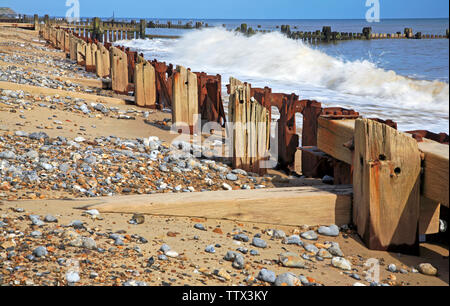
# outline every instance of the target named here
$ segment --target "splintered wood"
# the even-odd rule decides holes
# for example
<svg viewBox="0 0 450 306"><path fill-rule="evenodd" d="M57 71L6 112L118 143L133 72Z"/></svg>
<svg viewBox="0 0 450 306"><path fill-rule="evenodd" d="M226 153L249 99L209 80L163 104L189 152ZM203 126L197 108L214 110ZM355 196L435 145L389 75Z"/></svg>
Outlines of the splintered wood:
<svg viewBox="0 0 450 306"><path fill-rule="evenodd" d="M250 85L230 77L229 119L229 122L234 124L232 133L233 141L233 167L239 169L260 174L265 174L267 170L262 163L268 159L268 153L270 141L270 116L268 110L260 104L252 97L250 97Z"/></svg>
<svg viewBox="0 0 450 306"><path fill-rule="evenodd" d="M355 126L355 143L353 184L354 188L354 197L353 218L359 234L370 249L398 251L415 254L418 250L418 229L420 209L420 181L421 161L420 152L416 141L402 133L384 124L365 119L357 119Z"/></svg>
<svg viewBox="0 0 450 306"><path fill-rule="evenodd" d="M156 79L155 70L153 66L147 61L143 58L139 56L135 68L134 82L135 86L135 102L138 106L151 108L156 109Z"/></svg>
<svg viewBox="0 0 450 306"><path fill-rule="evenodd" d="M198 110L198 98L197 75L182 66L177 66L174 72L173 79L172 113L172 123L179 129L188 126L192 135L194 127L197 124L199 111Z"/></svg>

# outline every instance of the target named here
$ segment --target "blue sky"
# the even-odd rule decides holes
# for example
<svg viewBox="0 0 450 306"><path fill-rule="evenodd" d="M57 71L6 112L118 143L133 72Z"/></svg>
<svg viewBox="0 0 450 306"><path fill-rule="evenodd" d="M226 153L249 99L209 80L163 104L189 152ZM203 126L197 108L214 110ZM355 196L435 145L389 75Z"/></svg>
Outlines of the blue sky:
<svg viewBox="0 0 450 306"><path fill-rule="evenodd" d="M365 0L157 0L80 0L80 16L85 17L111 17L114 11L116 17L151 18L185 18L268 19L364 19L367 9ZM380 0L381 18L449 18L449 0ZM0 0L0 7L10 7L19 13L58 16L65 16L66 10L66 0Z"/></svg>

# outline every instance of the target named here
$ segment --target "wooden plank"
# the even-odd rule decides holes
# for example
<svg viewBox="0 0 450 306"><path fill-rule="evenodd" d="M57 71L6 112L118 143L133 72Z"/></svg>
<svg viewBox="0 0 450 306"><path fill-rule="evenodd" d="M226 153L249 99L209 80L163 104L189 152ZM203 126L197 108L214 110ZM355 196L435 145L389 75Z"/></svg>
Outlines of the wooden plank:
<svg viewBox="0 0 450 306"><path fill-rule="evenodd" d="M78 39L76 45L76 56L77 64L81 66L85 66L86 60L85 47L86 43L83 41Z"/></svg>
<svg viewBox="0 0 450 306"><path fill-rule="evenodd" d="M199 113L198 106L199 102L198 101L198 92L197 79L197 75L189 70L187 72L187 85L186 83L187 91L187 99L188 119L188 123L191 128L191 133L192 133L194 125L195 127L197 123L197 116L195 116Z"/></svg>
<svg viewBox="0 0 450 306"><path fill-rule="evenodd" d="M86 43L85 46L85 60L86 58L85 65L86 71L91 72L93 72L95 68L93 65L93 57L91 45L90 43Z"/></svg>
<svg viewBox="0 0 450 306"><path fill-rule="evenodd" d="M173 84L172 107L172 120L173 124L177 125L182 124L187 124L188 120L187 95L187 88L185 85L187 81L187 69L181 66L177 66L174 72L173 79Z"/></svg>
<svg viewBox="0 0 450 306"><path fill-rule="evenodd" d="M127 57L126 53L122 51L115 47L111 47L110 51L111 63L111 69L112 89L117 93L124 94L128 94L128 72Z"/></svg>
<svg viewBox="0 0 450 306"><path fill-rule="evenodd" d="M188 69L182 66L177 66L173 77L172 114L172 119L175 124L187 124L190 128L191 133L193 132L193 128L196 124L198 111L198 98L197 75L193 73Z"/></svg>
<svg viewBox="0 0 450 306"><path fill-rule="evenodd" d="M147 61L145 61L144 66L144 85L145 103L145 107L154 108L156 108L156 75L155 68Z"/></svg>
<svg viewBox="0 0 450 306"><path fill-rule="evenodd" d="M420 206L419 229L419 234L424 235L440 233L439 232L440 221L439 223L440 216L440 204L432 200L426 198L422 196L420 200Z"/></svg>
<svg viewBox="0 0 450 306"><path fill-rule="evenodd" d="M352 165L353 160L352 151L344 145L353 139L354 136L355 120L330 120L319 117L318 122L318 127L317 148L337 159Z"/></svg>
<svg viewBox="0 0 450 306"><path fill-rule="evenodd" d="M143 73L144 67L144 63L137 63L135 66L134 82L135 86L135 103L137 106L144 107L145 105L144 83L144 71Z"/></svg>
<svg viewBox="0 0 450 306"><path fill-rule="evenodd" d="M423 196L441 204L449 208L449 147L450 146L426 140L423 142L419 143L419 150L424 153L424 165L423 188Z"/></svg>
<svg viewBox="0 0 450 306"><path fill-rule="evenodd" d="M422 195L449 208L449 146L426 139L422 142L418 143L419 150L424 154L424 174L422 182ZM319 118L318 138L318 148L322 151L339 160L352 164L352 154L351 150L344 146L353 140L355 120L328 120L323 118ZM402 134L410 138L411 134Z"/></svg>
<svg viewBox="0 0 450 306"><path fill-rule="evenodd" d="M407 253L418 253L418 228L420 208L420 181L421 161L420 152L416 141L402 133L397 131L386 125L367 119L357 119L355 126L355 142L353 188L354 192L353 221L357 228L359 234L370 249L379 250L399 251Z"/></svg>
<svg viewBox="0 0 450 306"><path fill-rule="evenodd" d="M297 149L295 156L294 169L295 173L298 175L302 175L302 151L301 149Z"/></svg>
<svg viewBox="0 0 450 306"><path fill-rule="evenodd" d="M153 215L199 217L204 218L233 220L237 221L299 226L306 224L310 225L347 224L351 221L351 186L318 186L316 187L303 187L251 190L187 193L156 194L152 195L105 198L98 199L98 204L88 205L85 209L96 209L103 213L139 213Z"/></svg>
<svg viewBox="0 0 450 306"><path fill-rule="evenodd" d="M95 54L96 58L96 73L98 77L104 78L110 76L110 58L109 51L100 43L98 43L97 50Z"/></svg>

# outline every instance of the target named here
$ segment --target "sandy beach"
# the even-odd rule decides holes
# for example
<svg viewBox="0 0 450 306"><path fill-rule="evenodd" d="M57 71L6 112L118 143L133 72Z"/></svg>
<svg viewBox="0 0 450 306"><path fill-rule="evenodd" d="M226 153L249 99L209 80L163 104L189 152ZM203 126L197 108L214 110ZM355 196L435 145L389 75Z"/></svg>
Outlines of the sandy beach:
<svg viewBox="0 0 450 306"><path fill-rule="evenodd" d="M321 180L297 178L274 170L264 177L232 169L228 163L203 157L197 158L171 150L170 143L176 136L169 132L171 113L137 107L132 104L133 97L120 96L102 88L102 80L67 59L64 52L50 48L34 31L6 28L0 28L0 285L11 286L47 285L52 286L76 285L83 286L147 285L151 286L312 285L336 286L369 285L414 286L449 286L448 246L422 243L420 257L368 250L353 229L346 226L339 228L337 235L328 235L318 227L331 224L306 224L300 227L212 219L97 212L83 209L107 199L140 194L144 202L154 193L191 192L324 185ZM380 277L378 283L366 278L370 267L364 265L371 258L380 262ZM437 276L430 276L429 266L420 264L430 264L437 269Z"/></svg>

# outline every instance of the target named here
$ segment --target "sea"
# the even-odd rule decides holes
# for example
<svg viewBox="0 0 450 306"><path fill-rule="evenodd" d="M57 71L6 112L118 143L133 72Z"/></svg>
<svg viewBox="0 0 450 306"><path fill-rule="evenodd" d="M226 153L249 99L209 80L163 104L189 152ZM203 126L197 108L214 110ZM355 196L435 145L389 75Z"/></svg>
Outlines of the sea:
<svg viewBox="0 0 450 306"><path fill-rule="evenodd" d="M449 26L449 19L402 19L382 20L378 23L369 23L364 20L235 20L159 19L160 24L171 20L172 24L201 21L209 24L208 28L187 30L175 29L147 29L147 34L180 35L180 39L139 39L115 42L143 53L147 60L156 59L211 74L221 74L225 97L229 77L233 76L239 80L251 83L253 87L271 86L273 92L294 93L305 99L317 100L327 107L333 106L354 109L364 116L395 120L400 131L424 129L437 133L449 133L449 39L390 39L363 41L356 40L325 44L311 44L290 39L280 33L279 25L288 24L293 31L312 31L321 30L323 26L331 26L333 31L360 33L363 27L371 26L373 33L390 33L403 32L406 27L423 34L445 34ZM234 31L242 22L255 29L272 31L248 37ZM298 113L297 122L301 128L302 116ZM274 111L275 118L279 115Z"/></svg>

